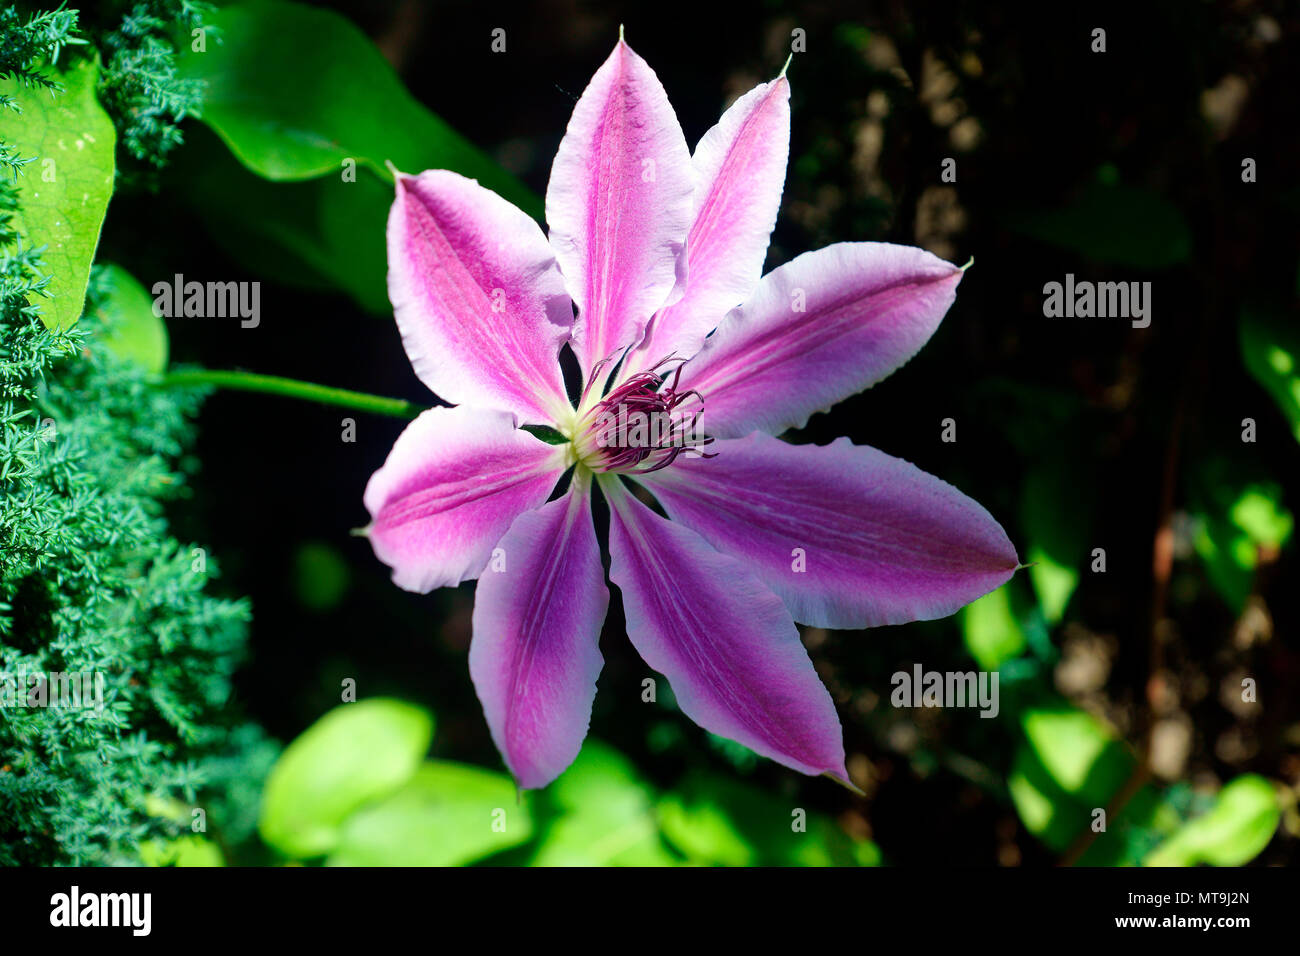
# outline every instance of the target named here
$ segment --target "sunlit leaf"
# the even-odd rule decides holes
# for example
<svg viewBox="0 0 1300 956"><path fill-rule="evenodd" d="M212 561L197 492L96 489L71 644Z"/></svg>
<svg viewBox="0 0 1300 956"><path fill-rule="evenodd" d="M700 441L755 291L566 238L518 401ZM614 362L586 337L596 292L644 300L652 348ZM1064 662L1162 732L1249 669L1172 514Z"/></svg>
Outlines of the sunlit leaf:
<svg viewBox="0 0 1300 956"><path fill-rule="evenodd" d="M96 62L82 59L55 77L66 90L53 96L47 91L24 88L16 78L0 79L0 96L13 96L21 102L23 111L0 110L0 138L24 158L35 157L19 178L19 205L13 216L14 225L29 247L46 246L42 257L51 280L47 290L53 298L41 301L42 317L48 327L70 327L82 316L89 274L114 181L114 126L94 94L100 71Z"/></svg>
<svg viewBox="0 0 1300 956"><path fill-rule="evenodd" d="M527 802L518 800L514 782L506 775L455 763L436 761L424 763L401 788L351 814L343 825L338 842L326 863L337 866L453 866L472 862L525 842L533 835L533 824Z"/></svg>
<svg viewBox="0 0 1300 956"><path fill-rule="evenodd" d="M1294 318L1256 309L1247 309L1242 312L1239 323L1239 339L1244 364L1254 378L1272 397L1290 425L1295 439L1300 440L1300 331Z"/></svg>
<svg viewBox="0 0 1300 956"><path fill-rule="evenodd" d="M323 855L336 846L344 820L365 803L394 791L412 776L427 751L433 734L433 718L427 711L401 701L377 698L339 706L326 714L287 747L268 775L258 829L267 843L289 856L308 857Z"/></svg>
<svg viewBox="0 0 1300 956"><path fill-rule="evenodd" d="M960 619L965 646L983 670L996 670L1005 662L1021 654L1027 646L1027 640L1012 608L1010 587L1005 585L962 608Z"/></svg>
<svg viewBox="0 0 1300 956"><path fill-rule="evenodd" d="M1277 828L1281 814L1277 790L1269 781L1257 775L1249 774L1236 778L1224 787L1210 810L1190 821L1146 857L1145 864L1151 866L1193 866L1201 863L1219 866L1238 866L1250 861L1267 846Z"/></svg>
<svg viewBox="0 0 1300 956"><path fill-rule="evenodd" d="M1105 725L1086 712L1064 705L1026 710L1020 718L1026 741L1019 747L1007 786L1024 826L1052 850L1064 853L1093 828L1105 823L1079 862L1088 865L1112 865L1137 862L1155 841L1161 827L1172 826L1173 820L1150 785L1139 788L1124 805L1117 820L1107 820L1097 812L1107 811L1132 775L1137 761Z"/></svg>
<svg viewBox="0 0 1300 956"><path fill-rule="evenodd" d="M589 739L575 762L546 792L560 814L546 828L531 862L532 866L670 866L678 862L663 845L653 811L653 791L640 779L629 762L610 747Z"/></svg>
<svg viewBox="0 0 1300 956"><path fill-rule="evenodd" d="M818 866L873 865L879 862L879 852L870 841L852 839L833 821L820 813L723 776L692 776L658 802L659 822L667 839L694 864L734 866L767 865Z"/></svg>
<svg viewBox="0 0 1300 956"><path fill-rule="evenodd" d="M221 867L225 865L220 848L214 842L192 834L187 834L172 840L152 840L140 845L140 859L146 866L157 867Z"/></svg>

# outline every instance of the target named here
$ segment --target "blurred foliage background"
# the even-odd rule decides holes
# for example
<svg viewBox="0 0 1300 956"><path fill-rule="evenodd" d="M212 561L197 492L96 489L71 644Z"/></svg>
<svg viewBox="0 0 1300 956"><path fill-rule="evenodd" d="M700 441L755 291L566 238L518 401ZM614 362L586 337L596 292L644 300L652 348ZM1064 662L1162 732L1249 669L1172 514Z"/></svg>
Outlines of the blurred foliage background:
<svg viewBox="0 0 1300 956"><path fill-rule="evenodd" d="M662 681L657 703L642 702L644 668L612 607L590 739L577 765L548 790L517 799L490 739L466 672L473 585L420 597L397 590L353 528L366 523L360 492L403 426L400 421L233 391L210 397L198 419L198 473L168 513L180 538L209 541L224 570L217 590L252 599L246 661L233 678L235 701L274 738L293 742L267 777L257 839L186 836L152 845L150 862L876 864L1288 864L1300 853L1300 655L1293 514L1300 486L1300 256L1294 91L1300 83L1300 10L1283 2L1100 4L1083 11L1031 4L849 2L656 5L545 2L516 7L386 0L307 5L253 1L206 11L188 3L154 3L168 68L138 89L110 68L99 94L119 129L117 184L97 256L139 280L261 280L263 322L169 319L163 344L173 364L251 369L427 403L402 351L385 294L383 228L392 185L384 161L410 171L443 165L476 177L535 215L574 101L625 25L629 42L658 71L692 146L733 98L779 71L794 42L790 173L767 267L837 240L881 240L920 245L957 263L976 258L939 333L906 369L787 438L822 443L842 434L913 462L978 499L1003 523L1030 569L952 619L858 633L807 629L804 638L843 718L850 773L865 797L791 773L698 729L678 713ZM1043 286L1070 273L1080 280L1152 282L1152 323L1043 317ZM998 669L1001 713L891 707L892 674ZM118 12L87 13L110 67ZM162 367L156 329L141 317L144 356ZM149 113L166 95L195 98L191 109ZM944 419L956 421L956 442L941 441Z"/></svg>

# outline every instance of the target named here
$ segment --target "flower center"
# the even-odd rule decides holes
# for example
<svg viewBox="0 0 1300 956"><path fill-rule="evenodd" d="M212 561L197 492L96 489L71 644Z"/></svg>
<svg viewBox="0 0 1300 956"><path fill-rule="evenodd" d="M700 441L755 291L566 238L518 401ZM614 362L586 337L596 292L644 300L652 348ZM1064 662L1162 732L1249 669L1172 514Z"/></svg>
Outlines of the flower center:
<svg viewBox="0 0 1300 956"><path fill-rule="evenodd" d="M647 370L631 376L579 415L573 438L573 448L577 461L596 472L644 473L664 468L682 454L704 457L714 457L701 449L714 440L699 433L698 421L703 408L703 398L696 390L676 391L684 359L668 357ZM588 398L607 359L593 369L582 404L588 406ZM664 370L671 365L676 365L671 373Z"/></svg>

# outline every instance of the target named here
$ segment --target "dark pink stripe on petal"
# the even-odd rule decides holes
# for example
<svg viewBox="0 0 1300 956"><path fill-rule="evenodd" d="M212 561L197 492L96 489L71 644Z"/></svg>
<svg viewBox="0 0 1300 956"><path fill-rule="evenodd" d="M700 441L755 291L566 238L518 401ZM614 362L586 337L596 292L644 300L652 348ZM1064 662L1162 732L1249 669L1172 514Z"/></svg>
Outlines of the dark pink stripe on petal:
<svg viewBox="0 0 1300 956"><path fill-rule="evenodd" d="M904 461L843 438L827 446L792 445L760 433L745 438L718 442L709 447L718 457L705 460L680 458L668 469L641 477L670 515L700 534L715 547L740 559L765 585L781 597L795 620L812 625L836 628L874 626L943 617L1005 583L1018 567L1017 553L1001 527L983 507L952 486Z"/></svg>
<svg viewBox="0 0 1300 956"><path fill-rule="evenodd" d="M393 569L393 581L407 590L422 592L476 578L490 559L492 550L517 516L546 502L564 468L564 452L514 427L509 412L462 407L427 410L401 433L383 466L370 478L363 500L373 519L367 534L378 558Z"/></svg>
<svg viewBox="0 0 1300 956"><path fill-rule="evenodd" d="M638 350L646 366L669 354L690 357L731 309L745 301L759 280L769 240L780 206L789 149L790 116L788 83L784 77L758 86L738 99L698 143L692 160L696 177L692 224L687 242L688 280L682 299L662 310L652 321L647 341Z"/></svg>
<svg viewBox="0 0 1300 956"><path fill-rule="evenodd" d="M744 744L758 753L806 774L827 773L846 780L841 727L830 696L818 677L791 618L781 602L738 559L718 552L690 529L660 517L609 478L601 484L611 503L611 578L622 594L629 638L648 665L668 678L681 710L704 729Z"/></svg>
<svg viewBox="0 0 1300 956"><path fill-rule="evenodd" d="M420 380L447 402L505 409L515 413L523 423L554 423L568 407L558 363L558 351L571 330L572 308L550 248L538 225L519 209L472 180L445 170L432 170L415 177L398 174L396 198L388 222L389 290L405 349Z"/></svg>
<svg viewBox="0 0 1300 956"><path fill-rule="evenodd" d="M573 337L574 348L585 370L639 338L649 318L669 297L686 265L682 254L690 221L693 178L689 153L676 116L658 79L646 62L621 41L596 73L577 104L554 162L545 204L551 241L568 289L579 311Z"/></svg>
<svg viewBox="0 0 1300 956"><path fill-rule="evenodd" d="M719 438L739 437L757 429L774 435L791 427L801 427L810 416L880 381L910 359L930 338L955 298L956 287L963 271L921 249L881 243L840 243L801 256L765 275L748 301L728 315L682 372L680 389L697 389L704 397L703 430Z"/></svg>
<svg viewBox="0 0 1300 956"><path fill-rule="evenodd" d="M498 545L498 556L479 578L473 616L473 637L469 657L470 672L494 741L521 788L545 787L575 760L587 732L598 678L603 662L597 646L609 600L587 489L573 485L565 495L535 511L521 515Z"/></svg>

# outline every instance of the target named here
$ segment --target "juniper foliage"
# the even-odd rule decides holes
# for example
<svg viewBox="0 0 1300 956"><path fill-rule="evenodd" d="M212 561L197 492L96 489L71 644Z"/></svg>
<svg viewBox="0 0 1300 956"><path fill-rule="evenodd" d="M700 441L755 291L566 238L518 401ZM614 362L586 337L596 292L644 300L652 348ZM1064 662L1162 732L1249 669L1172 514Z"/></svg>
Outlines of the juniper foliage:
<svg viewBox="0 0 1300 956"><path fill-rule="evenodd" d="M205 31L204 40L215 39L215 31L204 25L204 17L214 8L198 0L148 0L134 4L126 11L118 26L103 36L104 63L100 87L101 99L119 127L119 137L133 158L156 168L162 167L183 138L179 123L187 116L198 115L202 104L203 84L177 76L175 36L190 42L195 31Z"/></svg>
<svg viewBox="0 0 1300 956"><path fill-rule="evenodd" d="M40 304L49 282L38 249L25 244L12 223L20 198L12 176L0 175L0 865L138 863L142 844L190 832L199 818L229 847L251 834L255 789L274 755L274 747L231 706L231 677L244 649L249 603L216 597L206 587L218 571L212 557L170 536L163 507L185 493L193 417L204 395L199 391L163 391L151 385L144 370L107 349L98 316L103 296L102 275L92 279L86 314L73 329L49 330L40 319ZM0 67L52 91L55 85L31 65L39 59L51 60L77 21L73 11L38 16L22 26L9 9L0 14ZM52 675L102 675L103 707L54 699ZM0 143L6 162L20 159Z"/></svg>

